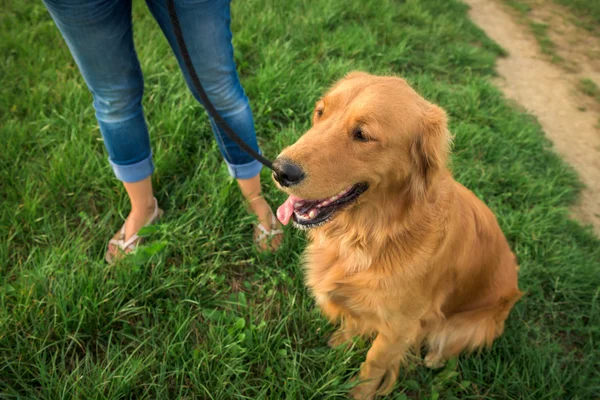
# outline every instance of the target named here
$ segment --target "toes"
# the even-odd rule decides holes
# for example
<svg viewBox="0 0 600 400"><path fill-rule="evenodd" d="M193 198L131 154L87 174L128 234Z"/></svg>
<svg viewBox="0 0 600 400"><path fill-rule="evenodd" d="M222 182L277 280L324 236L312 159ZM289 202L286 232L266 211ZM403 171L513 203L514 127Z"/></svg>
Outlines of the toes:
<svg viewBox="0 0 600 400"><path fill-rule="evenodd" d="M440 357L436 356L438 355L433 353L428 353L425 358L424 361L425 366L431 369L438 369L444 367L446 363L446 361Z"/></svg>
<svg viewBox="0 0 600 400"><path fill-rule="evenodd" d="M256 239L263 233L257 228L255 228L254 233L254 241L259 249L263 251L269 250L273 251L277 250L280 246L283 240L283 234L278 234L271 236L267 235L264 239L258 240ZM280 229L274 226L271 230Z"/></svg>
<svg viewBox="0 0 600 400"><path fill-rule="evenodd" d="M328 346L332 348L336 348L341 346L344 345L347 347L349 346L349 342L351 338L350 338L348 334L341 330L339 330L333 333L328 341Z"/></svg>
<svg viewBox="0 0 600 400"><path fill-rule="evenodd" d="M371 400L375 398L376 389L370 385L363 383L353 388L350 392L350 397L355 400Z"/></svg>
<svg viewBox="0 0 600 400"><path fill-rule="evenodd" d="M399 362L393 365L387 369L381 382L377 390L377 395L386 395L390 393L393 389L396 383L398 377L399 369Z"/></svg>
<svg viewBox="0 0 600 400"><path fill-rule="evenodd" d="M107 249L107 253L109 254L111 258L116 256L117 254L117 248L115 245L111 244L109 244Z"/></svg>
<svg viewBox="0 0 600 400"><path fill-rule="evenodd" d="M355 382L361 382L351 390L350 394L353 399L359 400L369 400L374 399L378 389L379 388L384 377L385 371L379 368L375 368L367 363L363 363L360 372L350 381Z"/></svg>

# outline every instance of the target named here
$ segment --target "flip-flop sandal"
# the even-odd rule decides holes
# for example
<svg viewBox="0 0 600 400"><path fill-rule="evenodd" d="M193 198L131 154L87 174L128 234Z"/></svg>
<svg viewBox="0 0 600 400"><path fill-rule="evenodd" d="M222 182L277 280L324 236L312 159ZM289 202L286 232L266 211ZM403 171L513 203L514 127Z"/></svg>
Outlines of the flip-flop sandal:
<svg viewBox="0 0 600 400"><path fill-rule="evenodd" d="M256 226L261 232L254 240L256 245L260 245L265 238L269 239L267 243L275 236L283 234L285 232L281 229L275 229L277 226L277 221L274 215L272 214L271 226L271 230L267 230L262 224L256 224ZM269 250L268 248L264 250Z"/></svg>
<svg viewBox="0 0 600 400"><path fill-rule="evenodd" d="M125 240L125 224L123 224L118 239L111 239L108 243L117 247L117 252L114 254L109 251L106 252L105 259L109 264L113 263L119 258L133 251L140 244L142 240L137 233L133 235L127 240ZM152 216L149 220L143 227L145 227L154 223L163 216L163 211L158 206L157 198L154 198L155 206ZM127 250L131 250L128 253Z"/></svg>

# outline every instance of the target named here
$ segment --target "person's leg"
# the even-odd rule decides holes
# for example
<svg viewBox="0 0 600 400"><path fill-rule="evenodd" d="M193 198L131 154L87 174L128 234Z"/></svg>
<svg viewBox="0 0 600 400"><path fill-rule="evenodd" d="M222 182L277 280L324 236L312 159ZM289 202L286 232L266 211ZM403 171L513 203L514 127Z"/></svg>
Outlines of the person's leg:
<svg viewBox="0 0 600 400"><path fill-rule="evenodd" d="M262 190L261 186L260 175L254 177L249 179L237 179L238 184L251 212L257 216L259 222L269 234L263 235L264 231L257 227L255 229L254 237L259 247L263 250L269 249L274 250L278 248L282 241L281 230L281 225L276 219L268 203L262 195ZM270 234L278 232L277 234Z"/></svg>
<svg viewBox="0 0 600 400"><path fill-rule="evenodd" d="M233 56L232 35L230 29L230 0L175 0L176 9L186 44L196 71L206 93L218 112L234 131L252 148L259 151L252 113L248 99L240 83ZM211 118L210 120L215 137L230 173L237 181L251 211L256 214L261 224L268 230L278 228L278 223L273 224L273 212L261 194L260 172L262 165L247 154L226 136ZM196 99L200 101L181 57L169 18L165 0L146 0L150 9L174 51L184 74L185 79ZM271 248L277 247L281 241L281 237L275 237L271 243ZM268 244L263 242L259 245L265 249Z"/></svg>
<svg viewBox="0 0 600 400"><path fill-rule="evenodd" d="M109 161L118 179L122 181L130 198L132 208L125 224L125 238L132 236L146 223L153 212L155 206L150 177L154 170L148 133L141 103L143 92L143 79L133 42L131 16L131 0L114 0L101 2L88 0L44 0L45 4L66 42L93 96L93 103L99 125L109 157ZM115 251L114 247L108 251Z"/></svg>

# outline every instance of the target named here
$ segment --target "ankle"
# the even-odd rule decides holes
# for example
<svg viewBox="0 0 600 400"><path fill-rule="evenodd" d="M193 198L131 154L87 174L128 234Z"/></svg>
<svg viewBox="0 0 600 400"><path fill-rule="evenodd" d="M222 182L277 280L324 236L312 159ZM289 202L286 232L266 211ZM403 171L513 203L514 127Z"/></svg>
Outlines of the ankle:
<svg viewBox="0 0 600 400"><path fill-rule="evenodd" d="M132 206L130 216L135 217L146 217L152 215L154 211L156 206L154 198L153 197L145 201L139 201L134 204L132 202Z"/></svg>
<svg viewBox="0 0 600 400"><path fill-rule="evenodd" d="M262 207L265 202L266 204L266 201L262 194L257 194L259 195L255 195L246 197L247 206L250 211L255 212L257 208L258 208Z"/></svg>
<svg viewBox="0 0 600 400"><path fill-rule="evenodd" d="M249 209L249 211L257 215L261 215L270 212L270 207L266 200L261 196L262 197L257 197L251 200L248 205Z"/></svg>

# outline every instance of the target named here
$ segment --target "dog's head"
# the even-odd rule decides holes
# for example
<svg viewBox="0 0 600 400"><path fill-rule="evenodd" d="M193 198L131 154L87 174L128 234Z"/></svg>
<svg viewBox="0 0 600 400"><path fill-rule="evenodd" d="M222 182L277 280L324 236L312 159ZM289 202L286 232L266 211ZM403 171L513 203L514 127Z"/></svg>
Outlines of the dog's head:
<svg viewBox="0 0 600 400"><path fill-rule="evenodd" d="M273 177L281 189L291 195L278 211L278 217L286 225L291 218L297 227L308 228L321 225L352 204L363 202L385 190L405 190L416 200L424 197L436 173L445 167L450 139L445 112L440 108L428 102L417 93L401 78L376 76L361 72L353 72L335 84L316 104L313 115L313 126L294 144L284 149L275 161Z"/></svg>

